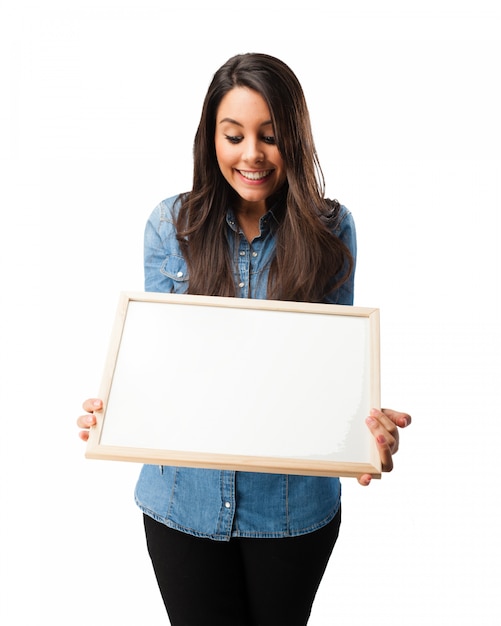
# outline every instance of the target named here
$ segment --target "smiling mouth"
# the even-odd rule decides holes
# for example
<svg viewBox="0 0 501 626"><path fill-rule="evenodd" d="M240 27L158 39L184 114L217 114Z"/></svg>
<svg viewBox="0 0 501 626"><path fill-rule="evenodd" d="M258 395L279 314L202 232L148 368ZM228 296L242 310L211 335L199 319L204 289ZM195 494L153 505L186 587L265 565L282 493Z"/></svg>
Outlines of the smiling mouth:
<svg viewBox="0 0 501 626"><path fill-rule="evenodd" d="M269 176L274 170L251 171L236 170L244 177L249 180L255 181L263 179Z"/></svg>

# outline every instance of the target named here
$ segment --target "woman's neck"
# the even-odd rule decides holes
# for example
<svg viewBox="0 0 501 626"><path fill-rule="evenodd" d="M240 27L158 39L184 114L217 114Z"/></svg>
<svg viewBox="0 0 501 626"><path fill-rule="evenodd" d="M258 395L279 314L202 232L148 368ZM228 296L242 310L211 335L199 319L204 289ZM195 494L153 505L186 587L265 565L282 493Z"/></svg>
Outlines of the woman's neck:
<svg viewBox="0 0 501 626"><path fill-rule="evenodd" d="M257 203L241 202L235 212L239 224L248 241L250 242L256 237L260 235L260 220L267 210L265 203Z"/></svg>

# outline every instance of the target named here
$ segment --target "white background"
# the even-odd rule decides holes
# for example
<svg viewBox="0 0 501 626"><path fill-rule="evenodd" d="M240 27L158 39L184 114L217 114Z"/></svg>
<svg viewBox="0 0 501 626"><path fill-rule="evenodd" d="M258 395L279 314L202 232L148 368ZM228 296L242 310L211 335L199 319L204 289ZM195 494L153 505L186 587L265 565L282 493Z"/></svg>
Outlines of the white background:
<svg viewBox="0 0 501 626"><path fill-rule="evenodd" d="M279 56L295 70L306 92L328 193L350 207L357 223L359 244L356 305L381 307L383 404L412 413L415 423L404 433L394 472L366 489L345 479L342 532L315 603L311 626L370 623L374 626L472 623L499 624L499 537L500 345L499 300L500 121L499 70L501 24L499 3L483 1L278 2L255 3L130 0L0 1L0 103L1 407L0 622L7 626L45 624L166 624L165 616L144 545L140 514L132 499L138 465L85 460L75 424L82 400L97 391L120 290L142 290L142 234L146 217L162 198L190 188L192 143L204 94L214 71L235 52L260 51Z"/></svg>

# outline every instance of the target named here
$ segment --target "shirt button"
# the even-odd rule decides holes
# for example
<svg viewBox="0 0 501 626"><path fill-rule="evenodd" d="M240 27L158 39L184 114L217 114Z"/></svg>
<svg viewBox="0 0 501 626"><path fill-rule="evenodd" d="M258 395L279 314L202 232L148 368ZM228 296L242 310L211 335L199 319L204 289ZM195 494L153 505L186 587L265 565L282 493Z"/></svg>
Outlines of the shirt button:
<svg viewBox="0 0 501 626"><path fill-rule="evenodd" d="M252 254L253 257L257 257L258 255L259 254L255 251L253 251Z"/></svg>
<svg viewBox="0 0 501 626"><path fill-rule="evenodd" d="M245 256L246 252L242 250L239 254L241 255L239 256Z"/></svg>
<svg viewBox="0 0 501 626"><path fill-rule="evenodd" d="M245 284L244 282L240 282L239 285L240 288L242 288L246 285Z"/></svg>
<svg viewBox="0 0 501 626"><path fill-rule="evenodd" d="M183 276L183 272L181 271L180 271L177 273L177 277L180 278Z"/></svg>
<svg viewBox="0 0 501 626"><path fill-rule="evenodd" d="M229 509L230 507L231 509L231 503L227 501L227 502L224 503L225 508Z"/></svg>

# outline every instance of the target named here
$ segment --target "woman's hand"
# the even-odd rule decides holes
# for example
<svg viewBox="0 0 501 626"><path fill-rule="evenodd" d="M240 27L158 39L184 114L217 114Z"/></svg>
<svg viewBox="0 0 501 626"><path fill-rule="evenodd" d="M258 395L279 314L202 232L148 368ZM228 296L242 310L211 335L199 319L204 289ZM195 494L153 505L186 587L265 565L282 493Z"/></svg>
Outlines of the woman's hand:
<svg viewBox="0 0 501 626"><path fill-rule="evenodd" d="M399 433L398 428L406 428L411 422L411 418L408 414L388 409L376 410L378 409L372 409L366 422L376 441L381 460L383 472L390 472L393 468L393 455L398 451L399 445ZM365 487L371 483L371 476L367 473L358 478L358 482Z"/></svg>
<svg viewBox="0 0 501 626"><path fill-rule="evenodd" d="M83 404L83 408L87 413L81 416L77 420L77 426L82 429L79 433L79 437L84 441L88 441L89 435L89 428L96 424L96 418L93 414L94 411L98 411L102 409L103 405L102 400L98 399L87 399Z"/></svg>

